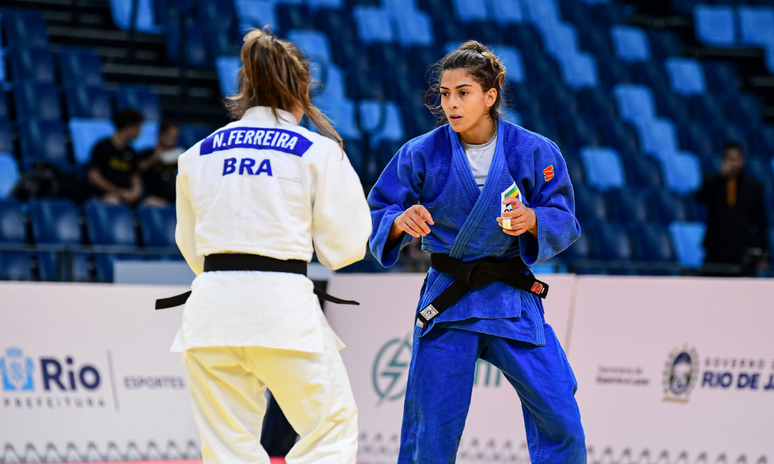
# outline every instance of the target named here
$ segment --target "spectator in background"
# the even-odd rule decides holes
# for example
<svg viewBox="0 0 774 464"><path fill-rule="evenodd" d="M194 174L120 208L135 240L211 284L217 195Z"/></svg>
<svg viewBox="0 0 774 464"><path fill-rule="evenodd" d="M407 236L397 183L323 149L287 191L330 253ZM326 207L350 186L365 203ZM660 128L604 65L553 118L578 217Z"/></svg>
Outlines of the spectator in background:
<svg viewBox="0 0 774 464"><path fill-rule="evenodd" d="M87 179L95 194L108 204L135 204L142 195L142 182L140 176L137 153L128 144L139 136L143 119L142 114L135 110L126 109L116 113L114 120L116 131L113 135L97 143L92 150L91 159L88 166Z"/></svg>
<svg viewBox="0 0 774 464"><path fill-rule="evenodd" d="M139 165L143 183L146 190L146 196L142 203L143 205L164 207L174 205L176 193L176 181L177 159L185 150L177 145L180 134L180 129L178 123L171 121L163 121L160 127L156 146L141 153Z"/></svg>
<svg viewBox="0 0 774 464"><path fill-rule="evenodd" d="M695 196L698 201L707 205L708 210L706 236L703 243L706 250L705 265L705 275L724 276L755 276L756 261L760 261L760 267L765 270L768 260L767 222L762 187L758 182L742 172L745 162L743 147L737 143L729 143L724 147L722 164L719 173L705 180L701 188ZM749 250L759 248L758 259ZM722 270L723 265L727 266L727 271ZM738 271L733 270L734 265Z"/></svg>

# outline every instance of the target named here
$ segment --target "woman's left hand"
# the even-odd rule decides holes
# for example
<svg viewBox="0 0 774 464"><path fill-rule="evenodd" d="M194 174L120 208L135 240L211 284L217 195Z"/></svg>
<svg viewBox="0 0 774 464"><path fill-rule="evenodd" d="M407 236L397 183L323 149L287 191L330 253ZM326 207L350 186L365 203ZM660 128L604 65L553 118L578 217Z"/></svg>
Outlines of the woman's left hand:
<svg viewBox="0 0 774 464"><path fill-rule="evenodd" d="M512 236L519 236L526 232L530 232L533 236L537 236L537 218L534 210L525 206L518 198L509 197L502 203L506 205L511 205L512 211L503 213L503 216L497 218L498 224L503 228L503 232ZM503 218L510 218L510 229L503 227Z"/></svg>

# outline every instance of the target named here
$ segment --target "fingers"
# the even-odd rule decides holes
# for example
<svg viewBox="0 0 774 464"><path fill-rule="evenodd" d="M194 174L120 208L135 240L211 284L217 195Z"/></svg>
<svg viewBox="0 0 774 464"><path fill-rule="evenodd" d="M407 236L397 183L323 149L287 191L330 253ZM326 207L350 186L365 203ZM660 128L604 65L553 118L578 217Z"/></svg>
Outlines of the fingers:
<svg viewBox="0 0 774 464"><path fill-rule="evenodd" d="M420 205L415 206L410 209L415 209L418 214L423 220L427 222L431 225L435 225L432 217L430 213L424 206ZM429 227L428 229L428 234L429 232Z"/></svg>
<svg viewBox="0 0 774 464"><path fill-rule="evenodd" d="M419 205L407 209L400 217L397 225L404 231L415 238L418 237L424 236L430 233L430 227L424 222L428 219L432 222L432 218L427 210Z"/></svg>
<svg viewBox="0 0 774 464"><path fill-rule="evenodd" d="M520 222L514 221L512 218L511 223L511 229L507 229L503 228L503 232L509 235L514 236L519 236L528 231L529 223L525 220ZM497 221L501 228L503 226L503 222L501 217L497 217Z"/></svg>
<svg viewBox="0 0 774 464"><path fill-rule="evenodd" d="M512 210L503 213L503 217L517 218L521 216L526 213L527 209L525 205L520 201L516 198L511 197L502 202L503 204L512 206Z"/></svg>

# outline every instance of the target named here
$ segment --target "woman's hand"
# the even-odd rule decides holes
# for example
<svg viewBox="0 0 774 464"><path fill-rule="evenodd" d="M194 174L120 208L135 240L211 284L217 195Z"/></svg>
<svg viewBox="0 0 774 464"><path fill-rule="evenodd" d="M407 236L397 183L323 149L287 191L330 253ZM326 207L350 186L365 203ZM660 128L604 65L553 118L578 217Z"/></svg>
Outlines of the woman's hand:
<svg viewBox="0 0 774 464"><path fill-rule="evenodd" d="M428 225L435 225L432 217L428 210L423 205L414 205L406 210L395 219L391 228L387 242L393 242L398 240L404 232L416 238L430 234L430 229Z"/></svg>
<svg viewBox="0 0 774 464"><path fill-rule="evenodd" d="M503 228L503 232L512 236L518 236L528 232L537 238L537 219L534 210L525 206L521 201L516 198L510 197L505 200L502 204L511 205L512 211L505 212L502 217L497 218L498 224ZM510 229L506 228L503 223L503 218L510 218Z"/></svg>

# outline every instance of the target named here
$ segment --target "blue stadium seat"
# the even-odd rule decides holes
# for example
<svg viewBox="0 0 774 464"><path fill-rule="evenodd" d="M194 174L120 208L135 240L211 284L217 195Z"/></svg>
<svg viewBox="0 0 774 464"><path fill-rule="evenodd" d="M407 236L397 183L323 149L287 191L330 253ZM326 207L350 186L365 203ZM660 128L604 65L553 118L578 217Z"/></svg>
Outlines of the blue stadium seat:
<svg viewBox="0 0 774 464"><path fill-rule="evenodd" d="M650 119L656 119L655 105L653 95L650 89L644 85L630 84L619 84L613 88L621 117L628 121L635 121L641 118Z"/></svg>
<svg viewBox="0 0 774 464"><path fill-rule="evenodd" d="M10 153L14 152L13 135L13 130L12 125L10 121L4 118L0 118L0 152Z"/></svg>
<svg viewBox="0 0 774 464"><path fill-rule="evenodd" d="M116 97L116 108L119 110L129 108L134 109L141 112L146 120L150 120L157 121L161 120L161 111L158 97L150 88L141 86L118 86L115 91Z"/></svg>
<svg viewBox="0 0 774 464"><path fill-rule="evenodd" d="M629 187L624 187L607 190L606 196L612 212L611 216L618 222L624 224L647 222L650 218L647 200L642 190Z"/></svg>
<svg viewBox="0 0 774 464"><path fill-rule="evenodd" d="M585 184L586 180L583 165L576 153L570 150L563 150L563 154L567 168L567 170L573 185L580 184Z"/></svg>
<svg viewBox="0 0 774 464"><path fill-rule="evenodd" d="M333 60L328 40L326 35L318 31L300 30L292 30L287 33L287 38L297 45L316 63L329 63Z"/></svg>
<svg viewBox="0 0 774 464"><path fill-rule="evenodd" d="M180 133L179 146L185 149L188 149L192 147L197 143L207 137L213 132L210 127L201 125L188 125L184 124L180 126Z"/></svg>
<svg viewBox="0 0 774 464"><path fill-rule="evenodd" d="M320 8L337 9L341 9L344 5L344 0L307 0L309 5L313 10Z"/></svg>
<svg viewBox="0 0 774 464"><path fill-rule="evenodd" d="M522 5L525 9L527 19L538 28L549 28L558 24L561 20L561 18L558 6L555 0L522 0Z"/></svg>
<svg viewBox="0 0 774 464"><path fill-rule="evenodd" d="M237 78L241 63L239 57L233 56L221 56L216 59L216 70L218 74L219 83L222 97L223 96L235 95L238 86L237 82Z"/></svg>
<svg viewBox="0 0 774 464"><path fill-rule="evenodd" d="M707 45L716 46L731 46L735 44L736 40L736 28L734 7L726 5L698 5L693 9L696 38L701 42Z"/></svg>
<svg viewBox="0 0 774 464"><path fill-rule="evenodd" d="M771 157L774 156L774 126L770 125L764 125L751 134L755 152L763 155L767 157ZM774 218L772 218L772 222L774 222Z"/></svg>
<svg viewBox="0 0 774 464"><path fill-rule="evenodd" d="M545 49L554 59L561 60L564 56L572 55L579 50L579 43L577 31L574 26L564 23L558 23L551 27L545 27L541 29L543 39L545 43Z"/></svg>
<svg viewBox="0 0 774 464"><path fill-rule="evenodd" d="M774 192L774 170L770 159L756 156L748 156L746 162L746 169L751 176L759 181L766 192ZM769 221L774 220L774 218L770 218Z"/></svg>
<svg viewBox="0 0 774 464"><path fill-rule="evenodd" d="M176 211L174 207L163 208L151 207L143 207L138 209L138 215L140 223L144 247L176 247L175 237L176 219Z"/></svg>
<svg viewBox="0 0 774 464"><path fill-rule="evenodd" d="M716 62L704 62L703 65L705 70L704 74L709 91L715 94L723 96L734 95L738 92L741 85L736 68L732 63L726 62Z"/></svg>
<svg viewBox="0 0 774 464"><path fill-rule="evenodd" d="M113 115L109 93L104 89L100 87L72 86L64 88L67 105L67 111L70 118L112 119Z"/></svg>
<svg viewBox="0 0 774 464"><path fill-rule="evenodd" d="M115 127L110 120L102 119L83 119L75 118L70 120L68 124L72 142L75 162L81 164L85 164L90 161L92 148L98 142L112 135L115 131Z"/></svg>
<svg viewBox="0 0 774 464"><path fill-rule="evenodd" d="M563 76L563 81L570 87L574 89L578 89L586 87L595 87L599 85L599 78L595 59L591 54L584 52L579 52L573 53L569 53L561 56L559 60Z"/></svg>
<svg viewBox="0 0 774 464"><path fill-rule="evenodd" d="M315 100L315 104L332 120L336 129L343 138L360 140L362 136L357 124L355 103L351 100L346 98L324 98L322 96Z"/></svg>
<svg viewBox="0 0 774 464"><path fill-rule="evenodd" d="M29 207L29 212L33 238L36 244L59 245L80 245L84 242L80 224L80 212L78 208L72 201L63 199L31 200Z"/></svg>
<svg viewBox="0 0 774 464"><path fill-rule="evenodd" d="M0 199L8 197L19 179L19 169L15 158L9 153L0 152Z"/></svg>
<svg viewBox="0 0 774 464"><path fill-rule="evenodd" d="M648 33L650 41L651 49L651 53L655 60L660 62L671 56L681 56L683 49L682 39L675 33L671 31L652 31Z"/></svg>
<svg viewBox="0 0 774 464"><path fill-rule="evenodd" d="M767 46L765 49L765 64L767 69L769 73L774 74L774 46Z"/></svg>
<svg viewBox="0 0 774 464"><path fill-rule="evenodd" d="M84 206L88 235L92 245L105 245L133 247L137 245L137 238L135 228L135 219L133 213L126 205L109 205L96 201L87 201Z"/></svg>
<svg viewBox="0 0 774 464"><path fill-rule="evenodd" d="M487 8L484 0L452 0L455 14L460 21L465 24L475 21L483 22L487 21Z"/></svg>
<svg viewBox="0 0 774 464"><path fill-rule="evenodd" d="M396 103L391 101L381 102L370 100L363 100L359 102L360 126L363 130L371 134L371 143L373 147L383 140L390 141L404 141L404 129L400 109Z"/></svg>
<svg viewBox="0 0 774 464"><path fill-rule="evenodd" d="M688 102L692 120L705 122L710 126L718 126L722 125L726 119L723 108L718 99L713 94L705 93L706 94L695 95L690 98Z"/></svg>
<svg viewBox="0 0 774 464"><path fill-rule="evenodd" d="M605 221L609 219L610 213L606 202L602 194L591 189L585 184L579 183L574 185L576 212L576 216L581 222L588 221Z"/></svg>
<svg viewBox="0 0 774 464"><path fill-rule="evenodd" d="M703 68L697 60L690 58L668 58L665 63L666 69L670 79L671 87L675 92L684 96L689 96L706 92L706 85Z"/></svg>
<svg viewBox="0 0 774 464"><path fill-rule="evenodd" d="M668 92L657 95L656 102L658 115L659 114L675 123L678 126L685 124L690 120L690 114L685 99L675 93Z"/></svg>
<svg viewBox="0 0 774 464"><path fill-rule="evenodd" d="M275 1L269 0L235 0L236 14L239 21L239 30L246 30L252 28L262 28L267 25L271 27L272 30L279 31L279 21L277 20L275 8Z"/></svg>
<svg viewBox="0 0 774 464"><path fill-rule="evenodd" d="M709 0L671 0L667 3L669 3L673 12L682 14L686 15L690 15L698 4L707 2Z"/></svg>
<svg viewBox="0 0 774 464"><path fill-rule="evenodd" d="M638 132L641 143L641 148L644 153L652 155L660 159L667 157L679 150L678 146L676 129L671 121L663 118L658 118L653 120L636 121L635 126Z"/></svg>
<svg viewBox="0 0 774 464"><path fill-rule="evenodd" d="M312 26L311 12L307 5L301 4L289 4L284 2L276 3L276 15L279 22L280 30L285 31L307 29L311 28Z"/></svg>
<svg viewBox="0 0 774 464"><path fill-rule="evenodd" d="M494 53L500 57L507 70L507 81L510 83L523 83L526 79L526 73L521 53L513 47L505 45L495 45L491 47Z"/></svg>
<svg viewBox="0 0 774 464"><path fill-rule="evenodd" d="M406 12L403 16L396 18L397 34L397 39L404 47L419 46L433 46L435 43L435 37L432 18L427 13L417 10Z"/></svg>
<svg viewBox="0 0 774 464"><path fill-rule="evenodd" d="M168 59L178 65L197 68L207 68L211 66L211 60L208 56L207 51L208 40L205 36L213 38L222 31L215 29L206 33L202 28L192 17L183 22L174 21L168 24L164 29L166 50Z"/></svg>
<svg viewBox="0 0 774 464"><path fill-rule="evenodd" d="M21 204L14 201L0 199L0 243L7 244L23 244L27 243L27 236L24 215Z"/></svg>
<svg viewBox="0 0 774 464"><path fill-rule="evenodd" d="M128 30L133 29L142 32L153 34L159 33L161 29L156 23L152 0L135 0L137 3L137 10L134 24L132 24L132 12L133 0L110 0L111 11L113 20L116 26L121 29Z"/></svg>
<svg viewBox="0 0 774 464"><path fill-rule="evenodd" d="M587 233L584 231L573 244L559 255L561 259L566 261L583 260L588 260L595 259L596 255L591 237L591 234Z"/></svg>
<svg viewBox="0 0 774 464"><path fill-rule="evenodd" d="M38 262L38 267L40 275L42 281L58 281L65 279L57 274L58 267L61 265L56 252L40 252L36 254ZM71 261L70 275L67 281L72 282L92 282L89 263L88 261L89 255L82 253L72 253L70 256Z"/></svg>
<svg viewBox="0 0 774 464"><path fill-rule="evenodd" d="M625 62L630 62L645 61L651 59L650 49L647 36L644 30L638 27L621 25L615 25L610 30L611 35L616 54L619 58Z"/></svg>
<svg viewBox="0 0 774 464"><path fill-rule="evenodd" d="M33 163L39 159L62 166L69 164L65 140L60 121L32 120L19 121L19 132L24 165L26 166Z"/></svg>
<svg viewBox="0 0 774 464"><path fill-rule="evenodd" d="M355 170L362 179L365 179L365 166L364 145L362 141L358 140L344 139L344 146L345 152L350 162Z"/></svg>
<svg viewBox="0 0 774 464"><path fill-rule="evenodd" d="M701 157L710 156L717 156L719 149L716 145L715 138L707 136L707 125L702 122L693 122L689 122L679 128L679 132L680 146L696 154Z"/></svg>
<svg viewBox="0 0 774 464"><path fill-rule="evenodd" d="M747 126L748 128L759 126L762 120L761 102L758 96L747 93L741 93L734 98L730 99L727 106L728 110L729 120Z"/></svg>
<svg viewBox="0 0 774 464"><path fill-rule="evenodd" d="M358 36L364 44L379 43L389 43L394 42L394 35L391 27L390 18L386 11L382 7L377 7L358 5L353 10L353 14L357 28Z"/></svg>
<svg viewBox="0 0 774 464"><path fill-rule="evenodd" d="M143 122L139 137L130 143L131 147L138 153L153 147L158 143L158 136L160 124L159 121L152 120Z"/></svg>
<svg viewBox="0 0 774 464"><path fill-rule="evenodd" d="M684 266L690 268L699 268L703 262L705 253L702 244L706 232L706 228L703 223L678 221L669 225L669 229L677 258L677 261Z"/></svg>
<svg viewBox="0 0 774 464"><path fill-rule="evenodd" d="M665 226L654 223L652 224L638 224L632 228L632 237L633 235L637 259L641 261L658 262L675 262L675 254L670 233Z"/></svg>
<svg viewBox="0 0 774 464"><path fill-rule="evenodd" d="M14 86L14 98L16 105L17 120L35 119L48 120L61 120L63 114L60 104L58 91L55 85L42 83L19 83Z"/></svg>
<svg viewBox="0 0 774 464"><path fill-rule="evenodd" d="M619 188L624 186L626 182L625 174L620 157L612 148L590 147L583 147L579 153L584 164L587 182L592 186L602 191L614 188Z"/></svg>
<svg viewBox="0 0 774 464"><path fill-rule="evenodd" d="M613 223L600 222L591 227L593 238L596 242L596 246L598 258L603 260L624 261L631 261L634 256L634 252L631 239L625 226Z"/></svg>
<svg viewBox="0 0 774 464"><path fill-rule="evenodd" d="M18 48L5 51L5 56L11 72L11 80L15 82L36 83L55 83L55 78L53 57L48 48Z"/></svg>
<svg viewBox="0 0 774 464"><path fill-rule="evenodd" d="M31 266L31 254L28 252L11 251L7 252L0 252L0 280L15 281L29 281L33 280L33 276Z"/></svg>
<svg viewBox="0 0 774 464"><path fill-rule="evenodd" d="M10 118L10 114L8 102L6 97L6 93L4 91L0 91L0 120L5 120ZM2 62L0 59L0 67L2 67ZM0 58L2 57L2 53L0 50Z"/></svg>
<svg viewBox="0 0 774 464"><path fill-rule="evenodd" d="M104 84L104 79L99 58L94 51L90 49L72 48L60 48L57 54L62 82L65 86L72 85L95 87L102 87Z"/></svg>
<svg viewBox="0 0 774 464"><path fill-rule="evenodd" d="M774 7L760 6L740 6L738 10L741 38L740 42L748 45L765 46L774 43Z"/></svg>
<svg viewBox="0 0 774 464"><path fill-rule="evenodd" d="M675 153L667 158L661 158L661 160L667 188L680 194L686 194L697 191L700 188L702 180L702 170L700 161L694 154L687 152Z"/></svg>
<svg viewBox="0 0 774 464"><path fill-rule="evenodd" d="M663 187L664 183L662 170L659 162L654 158L647 156L643 156L639 154L633 154L622 158L625 166L628 178L628 184L638 188L659 188Z"/></svg>
<svg viewBox="0 0 774 464"><path fill-rule="evenodd" d="M520 24L526 19L524 10L522 5L519 1L505 0L489 0L488 3L490 8L489 11L494 12L491 19L498 23L502 27L512 24Z"/></svg>
<svg viewBox="0 0 774 464"><path fill-rule="evenodd" d="M47 27L42 15L39 11L22 10L5 10L0 15L0 23L4 34L6 38L5 47L21 47L36 48L40 47L47 48L48 46Z"/></svg>
<svg viewBox="0 0 774 464"><path fill-rule="evenodd" d="M651 207L650 209L655 220L663 224L668 224L675 221L690 221L694 219L694 213L689 206L683 197L674 192L664 189L652 189L649 195L649 199Z"/></svg>
<svg viewBox="0 0 774 464"><path fill-rule="evenodd" d="M135 261L140 260L140 256L133 254L96 254L94 258L96 281L102 283L111 283L114 279L114 263L117 261Z"/></svg>
<svg viewBox="0 0 774 464"><path fill-rule="evenodd" d="M613 147L621 153L632 153L640 151L640 146L639 137L634 127L630 124L616 117L614 118L600 118L598 122L599 132L602 141L601 145Z"/></svg>

